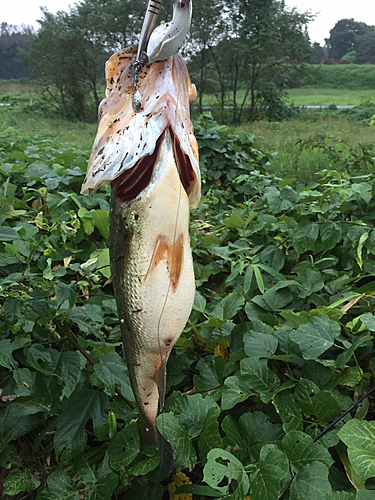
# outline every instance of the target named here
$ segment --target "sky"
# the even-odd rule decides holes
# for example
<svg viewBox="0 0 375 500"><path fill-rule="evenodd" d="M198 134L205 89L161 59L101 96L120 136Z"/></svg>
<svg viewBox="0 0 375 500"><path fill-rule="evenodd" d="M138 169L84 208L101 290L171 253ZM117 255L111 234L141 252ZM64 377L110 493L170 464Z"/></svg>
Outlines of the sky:
<svg viewBox="0 0 375 500"><path fill-rule="evenodd" d="M329 37L329 32L338 20L346 18L354 18L355 21L361 21L371 25L375 25L375 8L370 6L373 0L340 0L340 2L329 0L286 0L286 6L289 8L295 7L302 12L309 10L317 15L314 21L309 24L308 31L312 42L318 42L324 46L324 39ZM74 5L75 0L24 0L21 7L19 2L2 0L2 5L0 13L0 22L5 22L18 25L24 24L33 25L37 30L38 26L37 19L41 19L42 15L39 6L45 6L51 13L55 13L60 10L67 10L69 5Z"/></svg>

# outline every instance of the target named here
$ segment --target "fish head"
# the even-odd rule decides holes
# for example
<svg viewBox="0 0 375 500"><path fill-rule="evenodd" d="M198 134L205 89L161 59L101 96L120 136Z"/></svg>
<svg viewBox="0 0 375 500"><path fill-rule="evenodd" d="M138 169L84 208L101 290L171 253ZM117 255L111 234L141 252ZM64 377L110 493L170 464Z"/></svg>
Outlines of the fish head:
<svg viewBox="0 0 375 500"><path fill-rule="evenodd" d="M200 175L197 142L194 135L190 115L189 104L196 98L196 88L191 83L185 63L179 54L171 56L167 60L146 65L139 75L138 88L134 88L131 70L135 61L137 48L133 47L119 52L112 56L106 64L106 96L99 106L99 125L81 192L91 195L103 184L114 181L123 175L126 181L123 203L129 203L140 196L151 180L153 167L161 137L168 129L172 138L175 158L181 181L189 199L190 207L196 207L200 198ZM138 112L134 110L132 105L135 92L139 92L141 105Z"/></svg>

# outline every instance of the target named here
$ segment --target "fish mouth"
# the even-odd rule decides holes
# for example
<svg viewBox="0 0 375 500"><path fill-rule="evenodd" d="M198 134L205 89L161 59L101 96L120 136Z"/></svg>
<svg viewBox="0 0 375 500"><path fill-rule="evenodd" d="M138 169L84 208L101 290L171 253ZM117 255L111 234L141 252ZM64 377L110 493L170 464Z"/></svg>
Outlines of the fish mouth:
<svg viewBox="0 0 375 500"><path fill-rule="evenodd" d="M176 167L179 173L180 181L188 196L191 194L195 179L195 173L189 157L182 149L178 139L171 127L167 127L156 142L155 148L152 154L144 156L136 163L134 167L124 171L121 175L111 182L111 187L114 191L116 197L123 205L128 205L141 195L144 190L149 186L152 180L156 163L160 157L162 144L166 139L167 133L170 137L170 141L172 146Z"/></svg>

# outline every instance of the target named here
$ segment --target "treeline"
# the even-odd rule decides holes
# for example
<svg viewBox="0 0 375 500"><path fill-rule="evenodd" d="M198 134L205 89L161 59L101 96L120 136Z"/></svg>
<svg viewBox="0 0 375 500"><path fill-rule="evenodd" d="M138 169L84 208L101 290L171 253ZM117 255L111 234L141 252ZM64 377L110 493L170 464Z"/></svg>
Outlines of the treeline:
<svg viewBox="0 0 375 500"><path fill-rule="evenodd" d="M363 22L358 22L353 19L343 19L338 21L330 32L330 37L325 40L328 51L329 57L333 59L343 59L358 64L375 64L375 26L369 25Z"/></svg>
<svg viewBox="0 0 375 500"><path fill-rule="evenodd" d="M199 93L198 107L202 110L202 97L204 93L216 93L222 113L228 107L232 107L231 118L236 121L243 119L251 120L260 114L267 115L279 113L283 106L283 91L301 63L310 61L311 55L311 45L305 34L305 27L311 19L310 13L301 13L294 9L287 9L283 1L269 0L218 0L210 3L205 0L194 0L194 10L190 36L185 45L185 56ZM62 116L69 119L94 120L97 106L102 96L102 81L104 64L109 55L120 48L136 43L145 13L145 0L84 0L64 12L58 12L55 16L44 9L38 32L33 38L29 52L23 51L23 56L32 77L44 94L56 107ZM171 19L171 2L164 2L159 21ZM237 103L240 94L241 102Z"/></svg>
<svg viewBox="0 0 375 500"><path fill-rule="evenodd" d="M27 76L27 71L19 56L19 48L28 51L30 48L30 42L35 33L33 28L25 25L19 26L11 25L3 21L0 25L0 79L17 79Z"/></svg>
<svg viewBox="0 0 375 500"><path fill-rule="evenodd" d="M269 119L280 119L288 115L289 110L285 105L285 89L295 86L311 71L305 64L320 62L327 54L330 58L338 46L336 42L337 26L342 30L352 30L352 23L336 24L325 49L316 44L311 45L306 28L313 17L311 13L286 8L284 1L270 0L194 0L193 19L189 38L184 47L185 55L192 78L197 86L199 112L203 111L203 95L215 94L222 119L229 121L254 120L260 116ZM17 55L28 68L28 73L44 95L46 102L50 102L61 116L70 120L95 121L97 107L103 96L104 84L104 63L113 52L137 42L145 12L146 0L82 0L65 12L59 12L55 15L44 9L38 32L33 35L22 32L22 36L29 36L27 46L20 45ZM171 19L171 2L164 2L159 21ZM357 43L362 32L357 30L353 40ZM3 38L15 36L14 32L0 36L0 45ZM352 49L353 45L346 44L345 49Z"/></svg>
<svg viewBox="0 0 375 500"><path fill-rule="evenodd" d="M332 65L328 66L323 64L316 66L310 66L308 71L306 71L304 76L298 82L298 87L314 87L357 90L375 90L375 65L359 65L355 64L345 65Z"/></svg>

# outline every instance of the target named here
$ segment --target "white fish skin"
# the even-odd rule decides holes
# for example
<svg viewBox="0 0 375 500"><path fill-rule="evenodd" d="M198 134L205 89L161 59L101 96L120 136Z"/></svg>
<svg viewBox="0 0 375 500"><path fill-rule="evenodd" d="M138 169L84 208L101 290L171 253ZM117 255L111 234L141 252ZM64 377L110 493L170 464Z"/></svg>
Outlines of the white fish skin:
<svg viewBox="0 0 375 500"><path fill-rule="evenodd" d="M142 437L149 446L158 447L164 471L171 472L174 460L173 448L161 435L156 426L158 403L163 404L165 391L166 362L173 346L180 336L187 321L194 301L195 285L189 230L190 207L188 197L181 183L170 133L167 129L160 143L150 185L130 204L123 204L118 198L119 193L113 188L111 215L110 249L112 277L123 335L124 349L130 376L140 415L139 422Z"/></svg>

